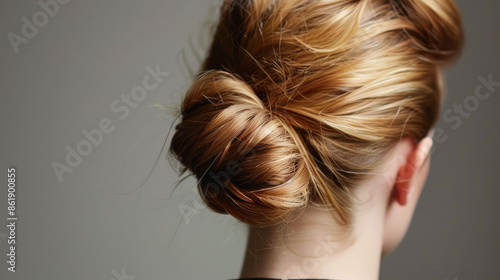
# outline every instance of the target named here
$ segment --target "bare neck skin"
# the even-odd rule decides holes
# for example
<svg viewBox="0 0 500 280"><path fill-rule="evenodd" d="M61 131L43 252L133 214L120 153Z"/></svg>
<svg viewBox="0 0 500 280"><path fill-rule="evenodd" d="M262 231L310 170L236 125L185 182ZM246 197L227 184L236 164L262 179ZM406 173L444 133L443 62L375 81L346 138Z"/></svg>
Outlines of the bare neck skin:
<svg viewBox="0 0 500 280"><path fill-rule="evenodd" d="M240 278L260 277L282 279L301 279L309 278L347 280L378 280L381 258L391 252L402 240L409 226L421 192L428 174L429 166L428 154L432 145L432 138L428 137L416 144L408 140L402 141L389 153L387 158L373 174L353 189L356 200L353 204L352 234L347 235L346 227L338 224L327 209L313 206L307 207L302 214L288 224L284 232L283 227L250 228L246 254Z"/></svg>
<svg viewBox="0 0 500 280"><path fill-rule="evenodd" d="M358 217L352 234L350 238L342 228L334 223L330 213L326 210L308 208L299 219L293 222L285 233L288 239L286 244L283 232L278 228L250 229L246 255L240 278L261 277L284 279L316 278L325 279L373 280L378 279L382 251L384 210L362 213Z"/></svg>

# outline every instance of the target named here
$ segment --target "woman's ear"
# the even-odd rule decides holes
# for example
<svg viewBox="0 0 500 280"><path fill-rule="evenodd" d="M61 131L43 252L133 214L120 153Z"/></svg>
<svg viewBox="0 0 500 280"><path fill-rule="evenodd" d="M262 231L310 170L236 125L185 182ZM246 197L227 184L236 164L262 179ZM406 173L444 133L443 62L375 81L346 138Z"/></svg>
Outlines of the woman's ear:
<svg viewBox="0 0 500 280"><path fill-rule="evenodd" d="M397 202L401 205L405 205L415 190L413 189L418 185L413 183L417 179L415 175L422 167L429 156L433 143L432 136L427 136L417 143L413 145L405 160L400 167L396 179L395 184L392 195Z"/></svg>

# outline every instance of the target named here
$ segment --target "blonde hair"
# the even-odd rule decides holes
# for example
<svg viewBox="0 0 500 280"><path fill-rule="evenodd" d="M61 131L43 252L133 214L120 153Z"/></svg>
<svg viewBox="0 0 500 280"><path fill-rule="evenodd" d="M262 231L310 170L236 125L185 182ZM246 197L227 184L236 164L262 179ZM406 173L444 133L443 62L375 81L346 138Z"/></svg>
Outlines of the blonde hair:
<svg viewBox="0 0 500 280"><path fill-rule="evenodd" d="M458 10L453 0L283 0L279 1L265 0L245 1L229 0L224 2L213 42L200 72L187 92L181 108L181 120L171 141L170 151L183 166L181 172L190 171L198 178L198 188L207 206L216 212L227 213L248 224L260 227L287 222L293 214L311 203L329 206L339 223L348 226L352 221L352 189L375 168L384 154L404 136L419 140L426 136L438 118L440 109L440 67L456 58L463 44L463 30Z"/></svg>

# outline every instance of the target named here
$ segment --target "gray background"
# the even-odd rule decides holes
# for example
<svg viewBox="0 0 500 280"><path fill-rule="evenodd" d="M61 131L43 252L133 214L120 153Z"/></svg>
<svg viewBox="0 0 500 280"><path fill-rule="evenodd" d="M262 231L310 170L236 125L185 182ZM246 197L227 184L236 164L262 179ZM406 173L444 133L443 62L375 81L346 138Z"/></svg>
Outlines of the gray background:
<svg viewBox="0 0 500 280"><path fill-rule="evenodd" d="M1 96L0 183L0 279L133 279L228 279L239 275L246 238L246 227L230 217L213 214L202 205L196 193L192 191L194 180L190 177L174 190L174 184L179 178L170 166L164 150L157 165L152 168L174 119L172 114L189 82L189 73L196 69L209 41L209 25L217 16L218 1L145 0L141 1L70 1L60 7L16 53L8 38L10 31L21 36L24 16L33 23L33 15L42 10L37 1L11 1L0 1L0 90ZM437 144L433 156L431 173L409 232L401 246L382 263L381 279L500 279L499 154L500 86L465 119L459 127L442 119L438 125L447 135L446 141ZM459 0L458 4L465 24L467 43L460 61L446 71L447 93L443 111L472 98L481 76L493 75L493 80L500 81L500 2L484 0L472 1ZM74 149L85 139L82 130L98 129L100 120L108 117L116 129L104 135L103 140L75 167L59 181L51 165L54 161L65 163L66 145ZM6 264L7 244L7 167L17 167L17 273L8 273ZM170 73L122 120L110 105L124 94L128 96L147 74L146 66ZM151 107L153 103L167 104L163 110Z"/></svg>

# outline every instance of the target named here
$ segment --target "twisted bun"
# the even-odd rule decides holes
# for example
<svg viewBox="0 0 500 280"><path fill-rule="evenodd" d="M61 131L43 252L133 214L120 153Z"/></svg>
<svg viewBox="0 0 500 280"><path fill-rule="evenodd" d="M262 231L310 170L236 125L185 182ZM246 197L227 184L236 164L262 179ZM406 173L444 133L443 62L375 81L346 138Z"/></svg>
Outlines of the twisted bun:
<svg viewBox="0 0 500 280"><path fill-rule="evenodd" d="M193 84L182 106L182 121L176 128L177 132L172 140L172 150L179 160L195 174L199 182L198 187L207 205L213 210L220 213L228 213L246 223L256 225L265 225L285 220L293 211L307 204L309 190L308 186L310 179L297 147L287 132L286 124L264 106L263 102L257 97L249 85L234 75L223 71L209 71L200 76Z"/></svg>
<svg viewBox="0 0 500 280"><path fill-rule="evenodd" d="M462 48L463 32L457 8L453 0L332 0L328 1L296 0L274 0L246 1L226 0L221 9L221 16L207 57L197 78L188 91L181 109L182 117L171 143L170 150L184 166L183 171L190 170L199 180L199 190L207 205L218 213L228 213L248 224L262 226L286 222L291 214L312 202L328 206L341 225L351 224L353 204L352 189L374 170L385 153L404 136L418 140L424 138L438 119L441 99L440 66L452 62Z"/></svg>

